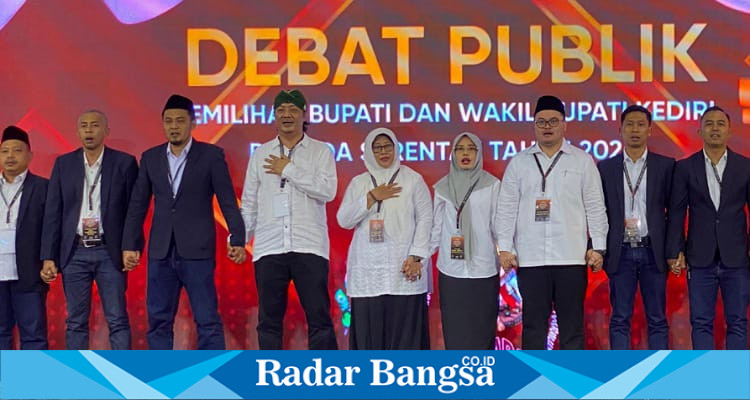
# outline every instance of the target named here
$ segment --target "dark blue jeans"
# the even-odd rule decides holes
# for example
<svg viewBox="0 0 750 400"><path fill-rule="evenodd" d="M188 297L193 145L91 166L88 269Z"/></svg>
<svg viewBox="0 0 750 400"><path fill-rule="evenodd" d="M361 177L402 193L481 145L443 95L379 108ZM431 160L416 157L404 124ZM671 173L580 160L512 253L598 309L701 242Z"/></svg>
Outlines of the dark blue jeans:
<svg viewBox="0 0 750 400"><path fill-rule="evenodd" d="M614 273L609 274L610 298L612 309L609 329L611 350L625 350L630 349L631 335L631 321L636 291L639 284L648 328L648 346L650 350L668 350L669 331L666 316L666 284L667 274L658 270L652 249L648 247L632 248L628 246L623 246L617 269Z"/></svg>
<svg viewBox="0 0 750 400"><path fill-rule="evenodd" d="M66 322L66 349L76 350L89 349L89 318L91 306L92 283L96 282L97 289L102 303L104 314L108 324L111 349L116 350L127 350L131 348L131 333L126 306L126 300L127 274L117 269L104 245L89 248L79 245L74 250L70 262L62 268L63 285L67 306L68 316Z"/></svg>
<svg viewBox="0 0 750 400"><path fill-rule="evenodd" d="M11 350L13 343L13 326L18 325L20 341L20 350L48 350L46 308L46 291L17 291L15 281L1 281L0 286L0 350Z"/></svg>
<svg viewBox="0 0 750 400"><path fill-rule="evenodd" d="M197 329L199 350L225 350L223 324L218 312L218 303L214 277L215 259L185 259L178 254L173 240L166 258L162 259L149 259L147 295L147 308L149 323L147 338L150 350L164 350L173 349L174 341L174 322L179 303L181 288L185 287Z"/></svg>
<svg viewBox="0 0 750 400"><path fill-rule="evenodd" d="M719 288L721 291L726 327L726 349L737 350L744 350L748 349L747 316L747 307L748 275L750 271L746 268L728 268L720 261L716 261L707 267L689 269L688 283L690 306L691 333L693 348L697 350L714 349L715 345L713 329L714 325L716 304Z"/></svg>

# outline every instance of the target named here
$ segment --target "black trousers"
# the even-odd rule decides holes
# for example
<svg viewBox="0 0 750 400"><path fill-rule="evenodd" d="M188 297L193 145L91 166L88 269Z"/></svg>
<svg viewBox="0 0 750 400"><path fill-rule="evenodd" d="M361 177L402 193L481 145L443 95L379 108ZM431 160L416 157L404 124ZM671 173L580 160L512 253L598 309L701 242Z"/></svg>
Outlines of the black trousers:
<svg viewBox="0 0 750 400"><path fill-rule="evenodd" d="M330 313L331 306L328 285L329 262L324 258L313 254L289 252L284 254L264 256L254 263L259 306L257 327L259 346L260 350L281 350L283 343L283 321L287 306L289 282L293 281L307 320L308 328L308 345L310 350L337 350L337 343Z"/></svg>
<svg viewBox="0 0 750 400"><path fill-rule="evenodd" d="M522 348L526 350L543 350L547 348L547 335L549 327L549 320L553 307L556 311L559 330L559 347L563 350L584 350L584 302L587 286L587 271L585 266L540 266L538 267L520 267L517 272L519 289L521 294L523 303L522 310L523 326L522 335Z"/></svg>

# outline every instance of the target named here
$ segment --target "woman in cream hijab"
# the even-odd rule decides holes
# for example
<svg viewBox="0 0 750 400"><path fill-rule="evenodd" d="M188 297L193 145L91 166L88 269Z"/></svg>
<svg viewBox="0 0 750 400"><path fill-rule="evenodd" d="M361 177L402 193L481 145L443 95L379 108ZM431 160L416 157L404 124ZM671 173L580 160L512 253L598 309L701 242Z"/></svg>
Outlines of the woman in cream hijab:
<svg viewBox="0 0 750 400"><path fill-rule="evenodd" d="M437 260L440 301L445 348L451 350L489 350L494 349L498 304L499 280L499 261L496 250L497 210L500 180L483 170L482 146L481 141L475 134L464 132L454 139L452 157L449 174L442 178L435 186L434 218L431 241L433 251L439 248L439 255Z"/></svg>
<svg viewBox="0 0 750 400"><path fill-rule="evenodd" d="M432 219L432 207L429 190L421 176L409 167L400 164L398 142L394 132L385 128L376 128L367 135L364 146L364 161L367 171L355 177L349 184L337 214L337 221L342 228L354 230L347 261L347 293L351 300L351 325L349 333L350 349L381 350L410 349L429 349L428 320L426 297L429 279L429 244Z"/></svg>

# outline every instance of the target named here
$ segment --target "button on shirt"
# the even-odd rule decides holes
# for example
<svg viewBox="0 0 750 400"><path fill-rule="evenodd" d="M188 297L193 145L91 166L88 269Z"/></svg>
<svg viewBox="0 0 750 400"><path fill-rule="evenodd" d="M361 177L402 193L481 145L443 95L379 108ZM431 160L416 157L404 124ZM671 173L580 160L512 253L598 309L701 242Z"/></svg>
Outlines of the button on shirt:
<svg viewBox="0 0 750 400"><path fill-rule="evenodd" d="M348 251L347 268L347 294L351 297L369 297L383 295L410 295L426 293L431 283L429 258L430 233L432 226L432 204L429 190L420 174L408 167L401 164L399 174L395 182L403 189L399 197L388 199L382 202L380 216L377 212L378 207L377 203L367 208L367 193L374 188L369 173L360 174L353 179L347 189L337 214L337 219L340 226L346 229L354 229L354 234ZM424 274L421 279L409 282L401 271L404 262L409 255L422 256ZM370 219L384 219L384 241L380 243L370 243ZM388 182L376 182L380 185Z"/></svg>
<svg viewBox="0 0 750 400"><path fill-rule="evenodd" d="M169 166L170 180L172 185L173 197L178 192L187 160L188 154L192 145L193 140L190 138L187 145L183 149L179 156L174 155L170 148L170 145L167 145L167 158Z"/></svg>
<svg viewBox="0 0 750 400"><path fill-rule="evenodd" d="M545 197L551 200L549 221L541 222L535 221L535 201L542 196L542 178L534 158L536 154L545 172L556 155L547 157L537 144L521 152L511 160L505 172L500 192L500 223L498 229L499 251L512 251L515 246L519 267L559 265L584 265L587 246L587 229L592 240L593 249L606 249L606 240L608 225L601 182L598 171L591 157L582 150L564 142L560 150L563 154L547 178Z"/></svg>
<svg viewBox="0 0 750 400"><path fill-rule="evenodd" d="M431 238L432 250L439 249L437 264L439 270L446 275L456 278L486 278L499 274L499 261L496 248L497 228L499 224L499 204L498 200L501 184L497 179L491 186L485 187L472 192L465 207L471 207L473 243L475 243L471 260L451 259L451 238L456 232L456 205L436 192L435 197L433 224Z"/></svg>
<svg viewBox="0 0 750 400"><path fill-rule="evenodd" d="M635 196L635 203L623 171L625 219L638 218L640 223L638 231L640 237L644 237L648 235L648 229L646 216L647 184L648 171L645 171ZM638 160L633 160L625 153L623 152L625 169L627 168L631 184L635 188L640 174L643 167L646 163L648 151L646 150Z"/></svg>
<svg viewBox="0 0 750 400"><path fill-rule="evenodd" d="M104 151L102 150L97 160L93 165L90 166L84 153L83 155L84 171L85 173L82 192L82 198L80 215L76 230L76 232L79 236L83 236L83 218L99 218L99 234L104 236L103 224L101 220L101 176L97 177L98 172L102 166ZM96 186L91 194L91 207L89 207L89 191L95 184Z"/></svg>
<svg viewBox="0 0 750 400"><path fill-rule="evenodd" d="M8 205L21 188L28 172L28 170L19 175L11 182L7 182L4 176L0 174L0 189L5 200L0 202L0 214L3 218L0 222L1 229L6 230L16 230L18 214L23 193L22 192L10 208L10 222L6 224L6 217L8 214ZM10 253L6 254L0 254L0 281L18 280L18 276L15 253Z"/></svg>
<svg viewBox="0 0 750 400"><path fill-rule="evenodd" d="M716 210L718 210L720 205L721 185L717 179L716 174L712 165L713 163L704 150L703 151L705 162L706 175L710 196ZM718 173L719 177L723 177L727 161L727 153L726 150L716 165L716 169Z"/></svg>
<svg viewBox="0 0 750 400"><path fill-rule="evenodd" d="M281 152L279 139L275 138L256 149L248 164L242 196L242 214L247 230L247 238L255 237L252 254L254 262L266 255L281 254L296 252L313 254L329 259L329 242L326 211L326 204L335 197L337 187L336 166L331 149L323 142L311 138L305 134L302 140L295 146L290 162L284 169L281 176L267 173L263 166L269 155L279 156ZM289 211L286 217L274 217L274 198L279 192L289 195ZM284 189L280 188L281 178L286 178ZM284 146L283 151L285 155L289 155L289 149Z"/></svg>

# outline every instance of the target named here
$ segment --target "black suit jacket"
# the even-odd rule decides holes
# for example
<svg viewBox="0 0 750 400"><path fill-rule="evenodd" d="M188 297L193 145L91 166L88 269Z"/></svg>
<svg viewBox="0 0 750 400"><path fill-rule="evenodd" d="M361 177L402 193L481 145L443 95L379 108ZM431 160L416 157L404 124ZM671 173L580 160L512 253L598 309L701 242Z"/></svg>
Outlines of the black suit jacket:
<svg viewBox="0 0 750 400"><path fill-rule="evenodd" d="M716 209L710 197L707 180L704 155L702 150L676 164L672 187L669 215L667 250L668 258L676 258L678 253L684 249L687 263L692 267L707 267L714 261L717 248L723 265L739 268L748 266L748 238L746 206L750 201L750 159L727 149L727 161L722 180L719 210ZM684 224L687 208L689 212L687 243L685 243Z"/></svg>
<svg viewBox="0 0 750 400"><path fill-rule="evenodd" d="M48 185L48 180L28 172L25 179L19 205L18 216L16 223L16 262L19 280L15 283L18 289L22 291L44 291L48 289L48 285L44 284L40 277L40 272L42 264L39 257L41 244L44 211Z"/></svg>
<svg viewBox="0 0 750 400"><path fill-rule="evenodd" d="M77 228L79 221L83 194L85 174L83 150L80 148L72 152L59 156L55 161L50 179L45 212L45 226L43 230L41 260L54 260L62 270L71 258L74 247ZM101 216L106 246L113 263L118 269L122 269L122 232L132 189L138 174L138 167L134 156L126 153L105 147L102 161L101 190Z"/></svg>
<svg viewBox="0 0 750 400"><path fill-rule="evenodd" d="M166 258L173 236L179 256L190 259L206 259L215 257L216 247L216 238L213 199L215 194L231 235L231 245L236 246L245 246L245 228L237 203L236 197L222 149L214 145L193 140L187 158L178 192L173 199L169 176L170 171L167 156L167 143L151 148L143 153L138 177L129 207L123 242L123 250L142 250L144 241L143 236L143 224L152 194L154 201L153 217L149 237L149 258L160 259Z"/></svg>
<svg viewBox="0 0 750 400"><path fill-rule="evenodd" d="M656 264L660 271L666 271L666 267L664 247L666 234L667 214L666 210L669 204L672 176L675 163L674 159L649 151L647 155L646 186L637 190L646 190L646 221ZM605 197L605 201L610 229L607 238L607 252L604 262L604 269L609 274L616 273L618 266L624 239L625 201L624 196L630 196L630 192L625 190L623 174L624 162L624 153L603 161L598 164ZM633 185L636 185L637 176L631 177Z"/></svg>

